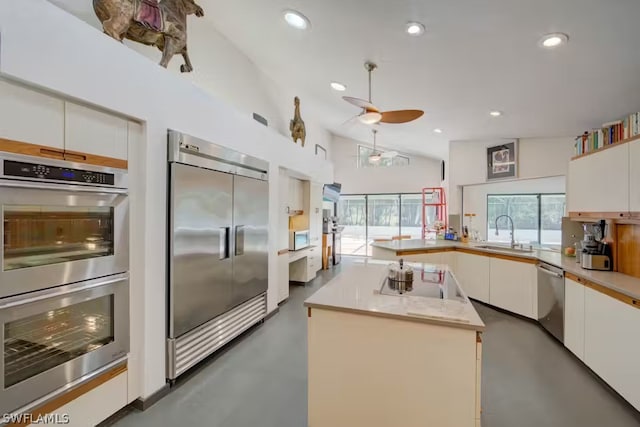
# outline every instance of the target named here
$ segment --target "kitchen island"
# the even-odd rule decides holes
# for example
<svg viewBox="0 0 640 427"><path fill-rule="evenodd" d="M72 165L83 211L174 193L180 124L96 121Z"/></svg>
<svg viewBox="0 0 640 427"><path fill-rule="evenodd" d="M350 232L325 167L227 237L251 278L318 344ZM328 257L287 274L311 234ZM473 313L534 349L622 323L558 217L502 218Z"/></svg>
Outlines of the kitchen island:
<svg viewBox="0 0 640 427"><path fill-rule="evenodd" d="M351 266L305 301L308 312L308 382L309 400L308 425L312 427L349 427L356 426L379 427L400 426L475 427L480 425L481 335L484 324L447 266L413 265L414 268L424 268L424 272L416 269L412 290L401 295L385 280L388 262L367 261Z"/></svg>

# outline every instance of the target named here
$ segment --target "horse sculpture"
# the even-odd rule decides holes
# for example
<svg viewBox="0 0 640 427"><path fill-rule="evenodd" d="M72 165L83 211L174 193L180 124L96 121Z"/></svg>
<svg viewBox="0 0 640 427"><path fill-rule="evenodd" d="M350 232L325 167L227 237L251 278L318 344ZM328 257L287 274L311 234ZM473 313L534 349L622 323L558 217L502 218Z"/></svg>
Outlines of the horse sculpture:
<svg viewBox="0 0 640 427"><path fill-rule="evenodd" d="M155 0L93 0L94 10L103 27L104 32L111 37L121 42L125 38L147 45L158 47L162 52L160 65L166 68L174 55L179 54L183 56L185 64L180 67L181 72L191 72L193 68L187 50L187 16L193 14L199 17L205 16L203 9L192 0L163 0L159 3Z"/></svg>

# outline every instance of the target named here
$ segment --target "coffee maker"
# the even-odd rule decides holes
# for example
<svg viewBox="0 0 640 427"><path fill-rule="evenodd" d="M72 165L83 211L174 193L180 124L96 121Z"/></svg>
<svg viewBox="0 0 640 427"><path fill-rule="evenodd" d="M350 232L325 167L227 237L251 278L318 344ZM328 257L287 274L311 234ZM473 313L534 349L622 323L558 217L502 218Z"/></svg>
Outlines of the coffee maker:
<svg viewBox="0 0 640 427"><path fill-rule="evenodd" d="M612 250L610 245L605 241L607 228L606 220L602 220L593 224L584 224L584 238L582 242L582 252L580 256L581 267L585 269L592 270L610 271L613 270Z"/></svg>

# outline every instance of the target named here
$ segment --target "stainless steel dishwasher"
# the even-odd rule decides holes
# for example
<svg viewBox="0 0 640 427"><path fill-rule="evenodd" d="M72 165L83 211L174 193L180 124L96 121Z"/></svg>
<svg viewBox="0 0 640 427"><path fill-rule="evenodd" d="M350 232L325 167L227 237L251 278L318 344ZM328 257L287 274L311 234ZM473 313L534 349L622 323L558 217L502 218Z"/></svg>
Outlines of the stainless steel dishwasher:
<svg viewBox="0 0 640 427"><path fill-rule="evenodd" d="M564 313L565 291L563 270L552 265L540 262L537 266L538 272L537 276L538 284L538 320L543 327L561 342L564 342Z"/></svg>

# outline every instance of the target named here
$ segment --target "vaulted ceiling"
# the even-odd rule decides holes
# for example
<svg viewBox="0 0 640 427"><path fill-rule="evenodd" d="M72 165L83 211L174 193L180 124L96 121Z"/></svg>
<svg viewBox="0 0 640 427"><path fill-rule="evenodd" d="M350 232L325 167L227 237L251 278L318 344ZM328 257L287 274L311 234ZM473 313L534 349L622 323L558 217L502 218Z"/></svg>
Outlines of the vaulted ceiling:
<svg viewBox="0 0 640 427"><path fill-rule="evenodd" d="M321 0L198 0L207 12L206 17L276 82L306 93L316 112L321 110L323 123L336 134L370 141L370 129L363 125L345 126L344 122L359 111L340 99L342 94L367 98L367 81L363 63L368 59L380 65L374 76L373 101L383 109L417 108L425 110L425 116L414 123L403 125L382 125L380 135L384 145L437 157L446 157L448 140L566 136L575 135L610 120L640 109L640 2L636 0L455 0ZM300 11L311 20L311 28L305 32L288 27L282 17L283 10L291 8ZM538 44L542 35L553 32L567 33L571 39L568 44L554 50L543 50ZM411 37L404 32L407 21L420 21L428 29L422 37ZM329 88L330 81L339 81L349 87L343 94ZM488 116L491 110L503 111L504 115L498 119ZM434 134L434 128L442 128L443 134Z"/></svg>

